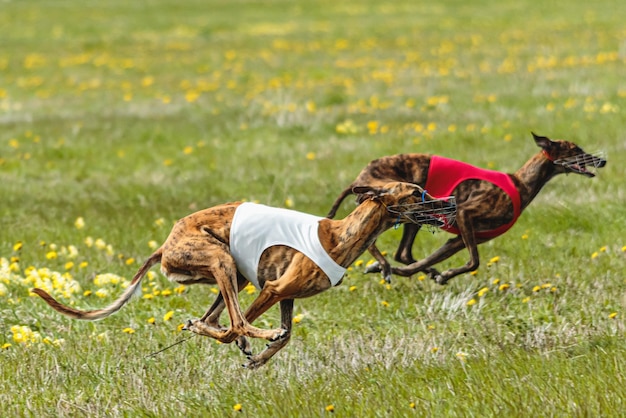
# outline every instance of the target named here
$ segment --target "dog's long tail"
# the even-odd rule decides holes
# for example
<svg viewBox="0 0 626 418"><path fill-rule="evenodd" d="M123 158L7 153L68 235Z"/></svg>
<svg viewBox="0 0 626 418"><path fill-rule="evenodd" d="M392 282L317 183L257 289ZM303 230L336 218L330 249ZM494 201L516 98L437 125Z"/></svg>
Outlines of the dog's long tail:
<svg viewBox="0 0 626 418"><path fill-rule="evenodd" d="M339 207L344 199L348 196L352 194L353 194L353 186L351 185L342 191L342 192L339 196L335 201L332 206L326 217L330 219L334 218Z"/></svg>
<svg viewBox="0 0 626 418"><path fill-rule="evenodd" d="M39 296L49 305L54 309L64 315L76 319L93 321L105 318L120 310L131 298L140 284L142 279L151 267L160 262L162 257L162 248L153 253L150 257L137 272L128 287L124 292L117 300L107 307L102 309L86 311L78 310L62 304L56 300L44 290L36 288L31 291Z"/></svg>

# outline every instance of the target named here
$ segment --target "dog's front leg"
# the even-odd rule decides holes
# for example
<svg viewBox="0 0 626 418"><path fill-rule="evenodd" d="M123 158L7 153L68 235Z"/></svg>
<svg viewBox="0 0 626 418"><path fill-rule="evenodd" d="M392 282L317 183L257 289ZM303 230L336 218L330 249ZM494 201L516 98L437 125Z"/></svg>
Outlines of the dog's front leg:
<svg viewBox="0 0 626 418"><path fill-rule="evenodd" d="M290 341L293 318L293 311L294 299L287 299L280 302L281 318L281 326L286 332L278 339L268 344L265 350L256 355L248 357L249 361L243 366L252 369L258 368L264 364Z"/></svg>
<svg viewBox="0 0 626 418"><path fill-rule="evenodd" d="M403 225L403 232L401 240L396 253L394 257L396 261L400 262L407 265L414 263L416 261L412 254L412 247L415 239L421 227L419 224L408 223Z"/></svg>
<svg viewBox="0 0 626 418"><path fill-rule="evenodd" d="M439 275L439 273L431 267L447 259L465 247L465 245L461 236L457 236L457 237L449 239L443 246L427 257L423 259L404 267L396 267L392 268L393 274L406 277L411 276L419 272L424 272L429 274L435 281Z"/></svg>

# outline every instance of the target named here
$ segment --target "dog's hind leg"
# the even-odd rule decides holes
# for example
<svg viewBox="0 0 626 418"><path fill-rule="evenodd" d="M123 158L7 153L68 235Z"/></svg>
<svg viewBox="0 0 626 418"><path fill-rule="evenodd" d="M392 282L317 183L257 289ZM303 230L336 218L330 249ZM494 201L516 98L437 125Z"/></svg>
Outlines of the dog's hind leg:
<svg viewBox="0 0 626 418"><path fill-rule="evenodd" d="M280 338L268 344L265 350L256 355L248 355L248 363L245 364L244 367L252 369L260 367L285 346L290 341L293 319L293 313L294 299L287 299L280 302L281 318L281 328L287 331L280 337Z"/></svg>
<svg viewBox="0 0 626 418"><path fill-rule="evenodd" d="M220 329L225 329L219 323L219 319L225 307L224 299L221 292L218 292L217 297L214 302L204 315L199 319L208 325L212 327ZM242 276L238 271L237 276L237 281L238 293L241 292L248 282L243 275Z"/></svg>

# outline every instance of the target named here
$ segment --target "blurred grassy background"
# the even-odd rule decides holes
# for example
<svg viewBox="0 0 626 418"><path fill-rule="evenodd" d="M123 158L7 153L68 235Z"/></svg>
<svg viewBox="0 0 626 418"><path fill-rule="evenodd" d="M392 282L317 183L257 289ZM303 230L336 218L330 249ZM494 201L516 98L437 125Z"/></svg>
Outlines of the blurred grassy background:
<svg viewBox="0 0 626 418"><path fill-rule="evenodd" d="M616 1L574 2L419 2L237 1L49 2L33 0L0 4L0 258L0 362L5 388L0 398L9 415L168 415L319 416L331 405L339 416L476 415L619 415L624 397L624 275L626 215L624 189L626 66L626 4ZM27 294L37 278L73 289L65 301L83 307L101 307L116 297L155 243L165 239L174 220L196 210L227 201L245 199L324 215L337 195L373 157L402 152L436 153L512 173L537 151L529 131L574 141L588 151L607 150L609 165L594 179L563 175L550 182L512 230L480 248L482 265L476 276L462 276L443 288L417 277L380 285L379 277L363 275L360 264L349 272L342 286L310 300L297 301L294 341L264 369L253 372L238 369L243 356L234 348L195 338L148 360L145 356L182 338L177 326L188 318L200 316L212 301L214 288L177 289L158 275L147 280L143 295L115 317L90 325L61 318ZM414 254L422 257L440 246L448 235L421 233ZM383 250L394 251L400 231L391 230L380 239ZM462 251L443 266L463 264L468 256ZM275 310L258 321L262 327L278 320ZM242 292L244 306L256 295ZM342 215L354 206L345 202Z"/></svg>

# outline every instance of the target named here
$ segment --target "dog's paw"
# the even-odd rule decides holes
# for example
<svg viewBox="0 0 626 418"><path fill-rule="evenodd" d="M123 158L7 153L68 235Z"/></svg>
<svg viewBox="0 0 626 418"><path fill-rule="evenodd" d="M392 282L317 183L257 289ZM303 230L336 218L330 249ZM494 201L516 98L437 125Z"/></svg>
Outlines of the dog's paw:
<svg viewBox="0 0 626 418"><path fill-rule="evenodd" d="M260 367L266 363L266 359L262 361L257 358L257 356L249 356L248 358L248 362L242 365L244 368L252 370L256 369Z"/></svg>
<svg viewBox="0 0 626 418"><path fill-rule="evenodd" d="M281 328L277 330L277 331L273 336L269 338L269 341L273 342L287 338L290 334L289 330L282 328Z"/></svg>
<svg viewBox="0 0 626 418"><path fill-rule="evenodd" d="M445 285L447 284L449 279L444 276L440 274L438 274L433 277L433 278L437 284L441 285Z"/></svg>
<svg viewBox="0 0 626 418"><path fill-rule="evenodd" d="M239 336L236 340L235 342L237 346L243 353L245 355L249 358L253 355L252 351L251 350L251 345L248 340L245 336Z"/></svg>
<svg viewBox="0 0 626 418"><path fill-rule="evenodd" d="M373 273L377 273L382 271L382 268L379 262L374 262L366 267L364 271L365 274Z"/></svg>

